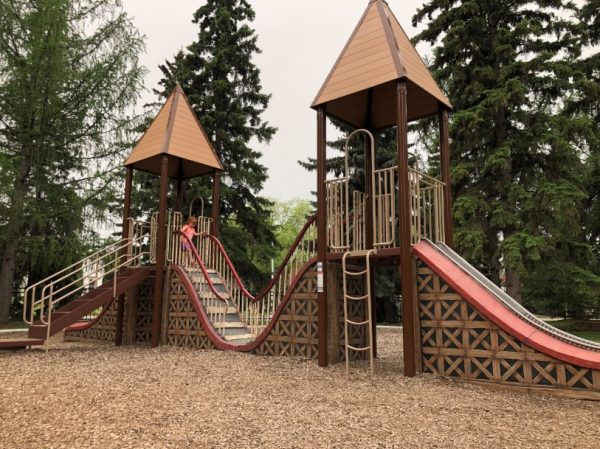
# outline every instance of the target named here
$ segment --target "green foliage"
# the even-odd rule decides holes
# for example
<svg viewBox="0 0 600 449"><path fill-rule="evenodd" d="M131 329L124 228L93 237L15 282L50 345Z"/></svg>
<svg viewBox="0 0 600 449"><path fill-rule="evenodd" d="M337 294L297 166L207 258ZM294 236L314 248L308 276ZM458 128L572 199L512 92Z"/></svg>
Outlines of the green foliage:
<svg viewBox="0 0 600 449"><path fill-rule="evenodd" d="M587 128L588 119L580 113L583 106L569 106L579 89L596 90L594 101L598 99L597 86L582 81L581 48L587 38L586 27L573 18L578 12L573 3L559 0L484 2L461 0L432 0L425 3L412 20L415 25L422 23L426 27L415 39L434 46L433 70L444 87L455 109L451 117L450 134L452 145L453 214L457 249L497 282L502 268L516 281L507 285L509 292L520 300L521 280L525 302L558 304L566 300L587 304L599 301L597 266L590 258L590 250L582 224L586 215L584 206L589 197L585 180L586 167L581 132ZM593 0L587 12L596 11Z"/></svg>
<svg viewBox="0 0 600 449"><path fill-rule="evenodd" d="M249 146L252 139L262 142L269 142L277 130L262 120L261 116L268 104L270 96L262 92L259 69L252 62L253 56L260 52L257 46L257 36L250 25L255 15L251 5L245 0L209 0L194 13L193 21L199 28L197 40L161 67L164 77L160 82L161 90L155 92L165 98L177 83L181 84L204 128L214 145L224 167L221 192L221 220L220 233L224 244L239 271L255 289L268 279L268 273L256 259L256 252L251 248L270 248L275 242L269 212L272 203L258 195L267 177L267 170L259 161L261 154ZM199 194L206 198L210 197L210 179L204 178L191 181L187 186L187 199Z"/></svg>
<svg viewBox="0 0 600 449"><path fill-rule="evenodd" d="M281 201L273 200L273 209L272 214L276 237L279 251L274 261L276 270L288 253L302 228L306 223L308 219L314 212L310 201L296 198L288 201Z"/></svg>
<svg viewBox="0 0 600 449"><path fill-rule="evenodd" d="M138 64L138 55L143 49L143 42L116 0L4 0L0 5L0 143L0 253L2 264L0 271L0 321L6 320L6 311L13 285L20 286L24 280L35 281L79 258L97 237L95 230L109 208L120 201L114 182L122 174L114 169L127 147L132 122L125 116L136 100L143 73Z"/></svg>

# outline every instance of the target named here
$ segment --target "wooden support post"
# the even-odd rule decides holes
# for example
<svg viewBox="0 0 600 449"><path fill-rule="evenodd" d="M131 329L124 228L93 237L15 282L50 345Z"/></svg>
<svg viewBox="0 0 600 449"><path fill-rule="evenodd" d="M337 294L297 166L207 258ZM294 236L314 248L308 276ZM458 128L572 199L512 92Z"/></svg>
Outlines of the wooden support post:
<svg viewBox="0 0 600 449"><path fill-rule="evenodd" d="M415 359L416 349L416 344L414 332L414 315L415 311L414 296L413 260L411 256L411 210L408 157L408 130L407 107L407 88L404 79L397 82L397 141L398 163L398 207L400 226L400 269L402 300L403 341L404 359L404 374L409 377L413 377L416 373Z"/></svg>
<svg viewBox="0 0 600 449"><path fill-rule="evenodd" d="M327 292L327 264L326 260L327 252L327 221L325 179L326 181L326 116L324 108L320 107L317 114L317 251L318 261L322 263L323 267L323 291L318 293L318 365L324 367L328 365L327 342L327 335L328 331L327 326L328 320L327 309L328 305Z"/></svg>
<svg viewBox="0 0 600 449"><path fill-rule="evenodd" d="M211 219L212 217L211 234L216 237L219 237L219 229L220 207L220 182L221 174L219 170L215 170L213 175L212 198Z"/></svg>
<svg viewBox="0 0 600 449"><path fill-rule="evenodd" d="M328 325L327 337L328 351L328 364L335 364L341 362L339 355L340 353L340 344L343 344L343 339L340 343L340 324L343 325L344 321L344 316L338 316L338 299L342 298L343 292L342 288L343 278L341 264L337 263L327 262L327 274L328 282L325 287L327 292L328 302Z"/></svg>
<svg viewBox="0 0 600 449"><path fill-rule="evenodd" d="M453 234L452 211L451 188L450 163L449 133L448 128L448 110L440 104L439 117L440 142L441 176L442 180L445 184L444 193L444 219L443 219L445 235L445 243L452 248L453 244Z"/></svg>
<svg viewBox="0 0 600 449"><path fill-rule="evenodd" d="M132 179L133 175L133 167L127 167L126 169L125 190L123 212L122 238L125 239L129 237L129 219L131 212ZM123 331L124 311L125 295L123 294L117 298L117 310L115 336L115 346L122 346ZM122 257L122 255L127 253L127 248L118 255L118 257Z"/></svg>
<svg viewBox="0 0 600 449"><path fill-rule="evenodd" d="M175 211L179 212L183 212L183 207L185 200L184 196L185 192L185 181L180 178L177 180L176 189L177 189L176 198ZM184 220L187 220L188 217L184 217Z"/></svg>
<svg viewBox="0 0 600 449"><path fill-rule="evenodd" d="M167 198L169 185L168 168L168 155L162 155L160 182L159 208L156 247L156 266L153 307L152 312L152 326L151 347L154 348L158 346L160 341L160 336L162 312L162 299L164 284L165 258L166 235Z"/></svg>

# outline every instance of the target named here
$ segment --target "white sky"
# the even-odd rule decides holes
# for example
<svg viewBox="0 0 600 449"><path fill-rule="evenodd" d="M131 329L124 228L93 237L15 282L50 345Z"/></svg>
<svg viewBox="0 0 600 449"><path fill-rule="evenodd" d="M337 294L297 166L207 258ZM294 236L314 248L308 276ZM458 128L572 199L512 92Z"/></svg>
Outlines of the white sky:
<svg viewBox="0 0 600 449"><path fill-rule="evenodd" d="M263 52L253 60L260 69L264 92L272 94L270 105L262 118L279 129L269 145L252 144L264 154L260 162L269 169L269 177L261 194L273 198L285 200L296 197L309 198L316 185L314 173L309 173L298 165L297 161L316 155L316 113L310 105L368 4L368 0L250 0L257 15L253 25L259 37L258 45ZM146 38L146 52L141 61L150 71L145 82L146 90L139 105L156 100L149 90L157 86L160 76L158 65L171 58L180 49L187 47L196 38L197 28L191 21L193 12L205 2L201 0L122 0L125 9L132 18L135 25ZM387 0L410 38L417 32L411 25L411 18L423 2L419 0Z"/></svg>

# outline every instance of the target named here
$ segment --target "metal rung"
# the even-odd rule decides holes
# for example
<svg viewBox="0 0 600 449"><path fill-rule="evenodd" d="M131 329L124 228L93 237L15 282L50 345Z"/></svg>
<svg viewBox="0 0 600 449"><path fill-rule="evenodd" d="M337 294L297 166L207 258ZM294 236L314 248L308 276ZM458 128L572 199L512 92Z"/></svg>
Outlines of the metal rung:
<svg viewBox="0 0 600 449"><path fill-rule="evenodd" d="M346 276L347 275L356 276L362 276L366 274L367 272L367 270L364 270L360 272L355 272L345 271Z"/></svg>
<svg viewBox="0 0 600 449"><path fill-rule="evenodd" d="M369 253L373 254L377 254L377 250L358 250L354 251L350 251L346 252L347 257L350 258L366 257Z"/></svg>
<svg viewBox="0 0 600 449"><path fill-rule="evenodd" d="M350 324L358 326L368 324L369 322L369 320L368 320L361 322L357 322L350 320L345 321Z"/></svg>
<svg viewBox="0 0 600 449"><path fill-rule="evenodd" d="M361 301L367 299L368 299L369 295L367 294L359 297L358 296L346 295L346 298L350 300L357 301Z"/></svg>
<svg viewBox="0 0 600 449"><path fill-rule="evenodd" d="M349 345L346 347L355 351L359 351L360 352L365 351L370 349L370 346L364 347L365 348L360 348L354 347L350 345Z"/></svg>

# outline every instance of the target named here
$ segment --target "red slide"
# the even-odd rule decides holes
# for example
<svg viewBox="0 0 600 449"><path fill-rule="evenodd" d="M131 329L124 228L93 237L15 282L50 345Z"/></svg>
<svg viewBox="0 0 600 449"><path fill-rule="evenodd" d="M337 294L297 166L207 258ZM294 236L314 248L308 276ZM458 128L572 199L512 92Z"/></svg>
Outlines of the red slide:
<svg viewBox="0 0 600 449"><path fill-rule="evenodd" d="M413 247L413 253L444 280L473 307L493 323L522 342L543 353L569 363L591 369L600 370L600 345L584 340L563 332L538 319L526 310L449 248L444 245L436 244L426 241L422 241Z"/></svg>

